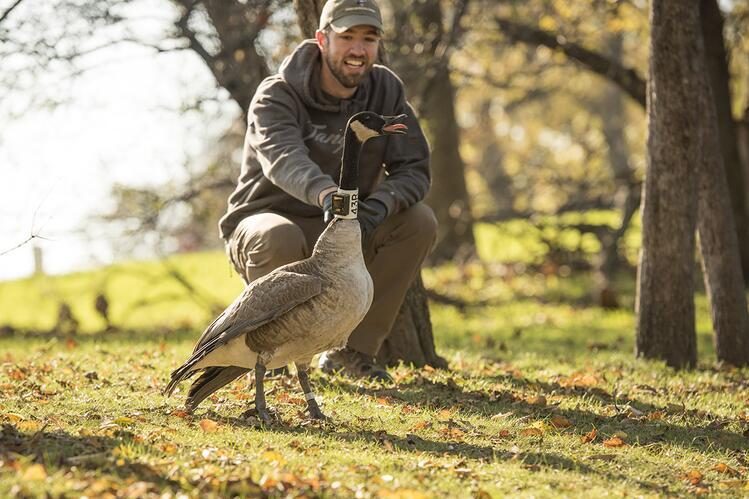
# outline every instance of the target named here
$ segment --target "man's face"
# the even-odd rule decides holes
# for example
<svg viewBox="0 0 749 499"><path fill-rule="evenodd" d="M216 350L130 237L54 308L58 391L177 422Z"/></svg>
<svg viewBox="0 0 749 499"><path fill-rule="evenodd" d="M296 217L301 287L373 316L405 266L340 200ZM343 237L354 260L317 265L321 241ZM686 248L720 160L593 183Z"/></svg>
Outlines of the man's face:
<svg viewBox="0 0 749 499"><path fill-rule="evenodd" d="M377 58L380 36L377 29L370 26L362 25L353 27L342 33L337 33L331 30L321 45L323 60L337 80L346 88L355 88L370 71Z"/></svg>

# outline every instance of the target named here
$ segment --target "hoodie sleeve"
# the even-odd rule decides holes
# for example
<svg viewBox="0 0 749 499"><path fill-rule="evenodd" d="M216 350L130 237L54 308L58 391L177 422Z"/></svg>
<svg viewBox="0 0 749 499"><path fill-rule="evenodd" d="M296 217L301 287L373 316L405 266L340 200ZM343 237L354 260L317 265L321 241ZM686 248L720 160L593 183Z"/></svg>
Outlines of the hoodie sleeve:
<svg viewBox="0 0 749 499"><path fill-rule="evenodd" d="M388 208L388 215L396 214L423 200L430 188L431 178L429 167L430 153L428 144L411 105L406 101L403 83L395 76L395 82L397 98L393 115L407 114L404 123L409 127L406 136L392 136L388 138L387 150L385 163L387 174L384 181L379 184L369 197L382 202Z"/></svg>
<svg viewBox="0 0 749 499"><path fill-rule="evenodd" d="M303 140L296 103L291 91L282 80L265 80L258 89L250 106L248 117L247 143L254 149L265 176L275 185L296 198L310 205L318 206L318 194L327 188L338 186L330 176L323 173L317 164L310 159L308 149Z"/></svg>

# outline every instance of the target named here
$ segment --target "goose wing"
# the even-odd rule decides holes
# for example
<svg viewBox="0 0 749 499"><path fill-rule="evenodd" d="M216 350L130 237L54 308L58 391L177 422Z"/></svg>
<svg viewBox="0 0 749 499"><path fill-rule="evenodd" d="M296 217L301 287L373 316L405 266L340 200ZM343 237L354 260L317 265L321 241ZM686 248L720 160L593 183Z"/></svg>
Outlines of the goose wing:
<svg viewBox="0 0 749 499"><path fill-rule="evenodd" d="M193 375L194 366L209 353L240 335L254 330L270 322L317 295L322 291L323 281L319 276L297 272L291 269L284 270L280 268L248 285L242 293L208 326L199 339L191 356L181 367L172 372L170 382L165 391L169 394L180 381Z"/></svg>

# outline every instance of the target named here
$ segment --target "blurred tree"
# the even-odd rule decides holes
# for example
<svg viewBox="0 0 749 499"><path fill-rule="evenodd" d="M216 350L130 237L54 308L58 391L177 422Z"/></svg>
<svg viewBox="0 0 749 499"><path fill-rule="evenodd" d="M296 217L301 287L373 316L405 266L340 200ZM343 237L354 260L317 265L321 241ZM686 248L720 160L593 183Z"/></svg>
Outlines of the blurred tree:
<svg viewBox="0 0 749 499"><path fill-rule="evenodd" d="M668 365L675 367L694 367L697 359L695 321L693 272L697 207L697 175L694 159L700 157L699 102L700 98L699 77L700 32L698 5L680 0L652 0L650 8L651 30L650 79L648 84L647 105L649 124L647 169L644 188L643 211L643 238L638 275L636 355L665 360Z"/></svg>

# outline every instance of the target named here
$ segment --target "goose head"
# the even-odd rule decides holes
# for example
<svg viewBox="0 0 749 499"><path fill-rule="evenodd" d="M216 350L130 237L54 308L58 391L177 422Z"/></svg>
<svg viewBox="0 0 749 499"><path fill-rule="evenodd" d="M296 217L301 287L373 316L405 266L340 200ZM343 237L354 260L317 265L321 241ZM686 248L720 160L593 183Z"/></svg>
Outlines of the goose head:
<svg viewBox="0 0 749 499"><path fill-rule="evenodd" d="M338 191L332 197L334 218L356 219L358 210L358 166L361 149L366 142L377 137L392 135L405 135L408 129L402 121L406 118L405 114L394 116L385 116L369 111L363 111L352 116L348 121L344 135L344 144L340 178Z"/></svg>

